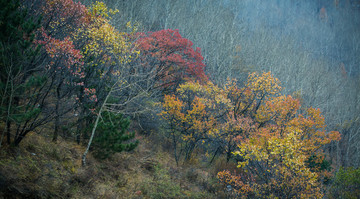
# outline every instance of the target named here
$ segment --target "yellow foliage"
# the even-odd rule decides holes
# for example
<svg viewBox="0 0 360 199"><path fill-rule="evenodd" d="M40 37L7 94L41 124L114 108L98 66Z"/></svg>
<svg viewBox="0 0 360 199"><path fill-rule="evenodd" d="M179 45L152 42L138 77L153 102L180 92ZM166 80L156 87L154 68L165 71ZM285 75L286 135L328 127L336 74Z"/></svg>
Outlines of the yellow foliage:
<svg viewBox="0 0 360 199"><path fill-rule="evenodd" d="M100 16L105 19L111 19L111 15L113 15L119 12L119 10L115 9L116 10L110 9L109 10L104 2L102 2L96 1L95 3L91 5L89 10L92 15L95 16Z"/></svg>
<svg viewBox="0 0 360 199"><path fill-rule="evenodd" d="M92 56L98 59L97 60L89 63L91 65L97 63L107 64L111 65L129 63L138 56L140 52L134 48L133 43L129 41L128 37L129 33L120 32L113 27L110 23L111 16L119 12L116 10L108 9L103 2L97 2L90 6L89 10L88 23L85 23L82 27L78 29L74 35L75 38L80 38L86 41L82 51L83 55L88 57ZM132 29L130 34L134 34L137 28L137 24L133 25L128 21L127 26Z"/></svg>

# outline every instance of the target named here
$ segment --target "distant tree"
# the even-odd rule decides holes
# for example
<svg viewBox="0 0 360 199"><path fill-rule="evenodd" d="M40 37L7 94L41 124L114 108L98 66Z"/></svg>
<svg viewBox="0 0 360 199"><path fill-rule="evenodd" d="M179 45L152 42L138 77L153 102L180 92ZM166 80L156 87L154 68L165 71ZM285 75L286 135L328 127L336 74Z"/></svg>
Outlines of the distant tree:
<svg viewBox="0 0 360 199"><path fill-rule="evenodd" d="M139 21L145 31L157 31L163 29L179 29L182 36L189 39L201 48L208 77L217 85L224 85L227 78L237 78L241 82L246 80L247 72L262 71L270 71L281 81L284 88L282 92L286 94L295 94L304 101L303 107L317 107L323 110L329 129L336 129L349 135L348 139L342 139L340 143L332 144L331 149L333 158L342 160L337 162L343 166L359 166L360 150L355 146L360 138L358 131L359 123L354 122L351 129L339 129L350 123L359 119L358 96L359 91L358 80L360 58L359 54L360 44L358 1L341 0L331 1L322 0L316 1L306 0L299 3L295 1L279 1L275 3L258 0L248 1L226 0L190 0L178 1L156 0L131 0L117 1L107 0L109 6L117 8L122 12L122 18L114 19L116 25L125 26L123 19ZM342 78L337 69L340 63L344 63L347 79Z"/></svg>
<svg viewBox="0 0 360 199"><path fill-rule="evenodd" d="M165 29L178 29L182 36L190 40L201 48L206 66L205 71L208 76L215 84L219 85L224 83L228 77L235 78L242 70L239 65L233 64L233 59L235 46L240 43L240 35L243 22L239 17L243 11L239 8L243 7L238 1L200 0L169 1L165 0L136 0L114 1L107 0L109 6L119 9L122 14L122 18L133 21L137 21L141 24L143 31L152 31L154 32ZM124 22L119 19L114 19L115 23L120 26L124 26ZM151 5L152 9L148 9Z"/></svg>

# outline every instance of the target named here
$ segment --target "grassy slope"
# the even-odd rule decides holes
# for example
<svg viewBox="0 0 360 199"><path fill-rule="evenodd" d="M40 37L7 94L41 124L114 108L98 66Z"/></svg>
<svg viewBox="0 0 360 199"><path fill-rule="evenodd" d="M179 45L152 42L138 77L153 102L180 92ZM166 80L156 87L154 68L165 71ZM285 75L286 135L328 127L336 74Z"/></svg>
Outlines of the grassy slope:
<svg viewBox="0 0 360 199"><path fill-rule="evenodd" d="M222 191L222 187L218 187L215 176L216 171L229 166L224 164L221 158L211 167L198 162L186 165L177 166L172 156L157 143L156 139L142 138L140 145L136 150L130 153L115 154L110 160L99 161L88 155L87 167L81 167L80 158L85 148L69 141L61 140L56 144L51 142L50 139L32 132L22 143L19 148L1 147L0 152L0 198L117 198L221 198L226 197Z"/></svg>

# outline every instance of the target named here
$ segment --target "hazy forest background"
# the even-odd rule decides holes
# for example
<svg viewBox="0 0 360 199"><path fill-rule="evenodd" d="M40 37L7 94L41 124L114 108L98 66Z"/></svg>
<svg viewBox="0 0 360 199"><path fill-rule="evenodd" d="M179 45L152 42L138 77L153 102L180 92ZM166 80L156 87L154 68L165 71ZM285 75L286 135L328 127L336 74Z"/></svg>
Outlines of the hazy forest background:
<svg viewBox="0 0 360 199"><path fill-rule="evenodd" d="M13 198L193 198L359 198L360 192L360 0L105 0L101 2L89 0L26 0L14 1L0 0L1 53L0 156L0 197Z"/></svg>

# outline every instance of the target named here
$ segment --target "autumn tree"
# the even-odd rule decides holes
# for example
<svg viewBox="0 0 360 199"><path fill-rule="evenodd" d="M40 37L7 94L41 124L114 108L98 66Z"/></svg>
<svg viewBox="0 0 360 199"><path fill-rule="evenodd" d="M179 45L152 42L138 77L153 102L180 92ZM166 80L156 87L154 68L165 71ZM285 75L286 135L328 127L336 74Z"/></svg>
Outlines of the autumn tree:
<svg viewBox="0 0 360 199"><path fill-rule="evenodd" d="M220 133L217 138L213 140L219 154L225 153L228 162L233 157L233 153L237 148L240 138L244 138L246 137L257 128L255 115L261 104L269 98L269 96L277 94L281 89L278 80L272 76L270 72L261 74L255 73L249 74L247 81L243 87L239 88L239 83L236 79L227 81L223 89L228 100L231 101L231 109L223 116L223 120L218 127Z"/></svg>
<svg viewBox="0 0 360 199"><path fill-rule="evenodd" d="M230 97L235 104L234 113L239 116L248 118L251 122L252 127L249 131L245 131L238 137L237 144L238 149L234 153L240 160L238 165L242 172L240 175L234 176L227 171L221 172L218 175L220 182L233 186L235 194L242 195L242 197L262 197L266 196L283 198L302 197L322 197L321 183L318 181L323 177L327 175L326 171L316 168L309 168L309 159L315 156L318 163L324 161L324 155L321 147L333 141L339 140L340 136L338 132L326 132L325 120L319 109L310 108L306 109L302 109L299 100L289 96L281 95L280 90L279 81L269 73L264 73L260 75L256 73L251 73L249 77L244 89L238 90L234 87L230 89Z"/></svg>
<svg viewBox="0 0 360 199"><path fill-rule="evenodd" d="M54 117L54 124L53 141L56 141L60 130L62 116L74 110L75 106L72 98L72 103L64 102L69 100L76 93L75 90L83 84L83 78L85 77L83 65L84 65L83 58L85 57L81 54L80 49L79 40L74 36L77 30L81 27L86 26L88 18L88 12L85 6L80 3L69 0L61 0L49 1L35 0L31 3L38 5L38 9L33 13L34 15L38 14L43 16L42 27L38 30L36 43L42 46L43 63L42 64L44 73L46 73L51 82L53 89L50 95L56 99L53 116L46 116L49 117Z"/></svg>
<svg viewBox="0 0 360 199"><path fill-rule="evenodd" d="M206 141L209 145L206 150L213 154L213 158L218 154L226 153L228 162L237 146L237 140L241 137L246 137L253 128L256 128L255 121L255 115L261 104L270 96L280 91L279 81L269 73L258 74L254 73L249 75L248 81L244 88L239 89L236 80L230 81L222 88L216 86L209 81L205 84L190 82L180 85L175 94L171 95L165 95L163 106L164 110L160 115L169 122L175 149L176 144L175 140L191 142L190 146L194 146L201 140ZM179 135L175 136L176 131Z"/></svg>
<svg viewBox="0 0 360 199"><path fill-rule="evenodd" d="M53 79L55 103L55 124L53 140L56 141L59 129L61 116L77 108L78 122L78 131L75 136L78 142L80 141L81 130L84 130L84 124L90 124L93 120L94 116L93 112L102 102L107 94L107 85L116 80L118 73L124 75L125 70L122 67L129 62L131 56L136 57L139 51L134 50L133 45L125 39L128 34L116 30L110 23L111 16L117 13L117 10L108 9L106 5L101 2L97 2L87 7L78 2L70 0L42 1L38 0L39 9L44 16L43 27L39 30L37 43L43 45L43 49L46 59L45 69L49 72L49 76ZM127 25L130 29L131 24ZM67 100L64 99L70 99L71 103Z"/></svg>
<svg viewBox="0 0 360 199"><path fill-rule="evenodd" d="M203 59L200 48L193 49L193 43L188 39L182 37L178 30L167 29L159 31L146 33L139 33L136 42L141 53L140 61L144 71L154 71L156 75L153 82L155 88L160 88L164 90L175 91L178 85L182 83L186 80L201 81L207 80L207 77L204 72L205 64L203 63Z"/></svg>
<svg viewBox="0 0 360 199"><path fill-rule="evenodd" d="M332 141L340 140L339 132L326 132L325 120L319 109L309 108L302 108L299 100L290 96L282 95L280 83L271 73L266 73L250 73L247 81L241 89L235 80L229 81L222 89L209 82L205 85L189 82L180 86L176 94L165 96L163 106L164 110L160 115L169 122L169 137L172 137L176 160L183 150L186 156L201 141L212 143L208 149L220 149L221 153L225 153L228 160L232 158L237 160L241 173L232 175L229 171L220 172L218 176L221 182L232 186L234 192L250 198L267 196L276 197L322 197L321 180L329 177L329 173L320 166L325 161L322 147ZM176 146L180 146L178 153Z"/></svg>
<svg viewBox="0 0 360 199"><path fill-rule="evenodd" d="M68 112L73 110L74 106L69 106L71 107L65 109L64 106L61 106L62 101L65 97L69 98L70 96L74 94L74 88L75 88L82 84L81 79L84 78L84 73L82 68L83 64L82 57L79 50L75 49L73 42L68 36L63 40L56 39L52 38L45 33L43 33L44 39L37 42L42 45L43 45L48 56L51 61L46 67L47 73L53 80L55 91L54 96L56 97L55 108L55 125L53 137L53 141L56 141L58 134L60 126L60 116Z"/></svg>
<svg viewBox="0 0 360 199"><path fill-rule="evenodd" d="M193 151L199 144L203 144L210 141L219 134L217 127L222 117L231 107L230 103L222 89L221 89L209 81L203 85L198 82L188 82L180 85L175 94L164 96L163 110L160 114L163 119L169 123L169 136L173 142L174 154L175 159L178 163L183 154L186 161L190 160Z"/></svg>

